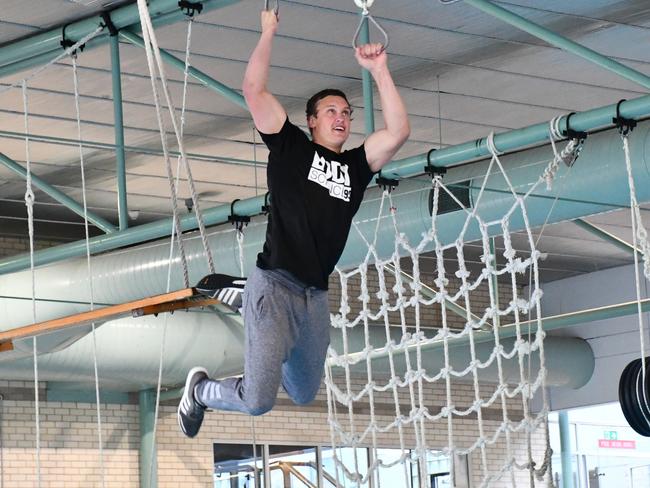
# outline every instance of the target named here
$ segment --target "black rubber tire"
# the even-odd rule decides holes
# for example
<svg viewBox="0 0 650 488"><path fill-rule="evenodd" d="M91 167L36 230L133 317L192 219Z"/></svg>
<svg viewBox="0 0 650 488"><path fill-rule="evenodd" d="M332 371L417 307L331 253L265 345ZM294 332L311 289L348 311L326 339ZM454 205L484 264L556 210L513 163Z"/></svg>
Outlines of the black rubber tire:
<svg viewBox="0 0 650 488"><path fill-rule="evenodd" d="M641 381L642 371L642 366L641 359L636 359L628 364L621 375L619 382L619 399L625 418L633 429L642 436L650 437L650 426L646 418L650 420L650 408L645 399L650 400L650 371L646 376L645 386Z"/></svg>

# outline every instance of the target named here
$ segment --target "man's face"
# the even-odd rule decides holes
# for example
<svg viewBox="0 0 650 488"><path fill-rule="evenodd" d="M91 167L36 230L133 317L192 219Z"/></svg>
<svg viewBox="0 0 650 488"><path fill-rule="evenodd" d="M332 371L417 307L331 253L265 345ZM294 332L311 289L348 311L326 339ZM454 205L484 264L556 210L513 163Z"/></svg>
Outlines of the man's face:
<svg viewBox="0 0 650 488"><path fill-rule="evenodd" d="M352 110L344 98L333 95L329 95L318 101L316 106L315 115L308 116L308 125L311 130L313 141L335 151L338 153L349 136Z"/></svg>

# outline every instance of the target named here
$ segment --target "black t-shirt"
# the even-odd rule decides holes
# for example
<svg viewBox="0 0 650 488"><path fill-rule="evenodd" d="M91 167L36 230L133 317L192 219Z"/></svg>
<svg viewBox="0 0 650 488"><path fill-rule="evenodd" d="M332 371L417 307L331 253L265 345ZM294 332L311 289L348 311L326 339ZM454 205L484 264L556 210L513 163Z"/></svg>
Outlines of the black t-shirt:
<svg viewBox="0 0 650 488"><path fill-rule="evenodd" d="M359 207L365 190L373 175L368 165L363 145L338 154L309 140L306 134L287 119L278 134L260 134L270 151L267 172L268 187L271 193L271 208L263 251L258 255L257 266L263 269L285 269L305 284L326 290L328 285L328 278L342 254L349 232L352 219Z"/></svg>

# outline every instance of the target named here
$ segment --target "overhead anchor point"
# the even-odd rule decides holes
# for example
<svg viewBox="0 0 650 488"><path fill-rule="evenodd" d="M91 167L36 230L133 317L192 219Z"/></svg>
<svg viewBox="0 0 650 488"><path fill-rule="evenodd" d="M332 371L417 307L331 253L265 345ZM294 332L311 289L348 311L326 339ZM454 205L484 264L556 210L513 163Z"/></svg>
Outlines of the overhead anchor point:
<svg viewBox="0 0 650 488"><path fill-rule="evenodd" d="M65 31L69 24L63 25L60 44L65 51L76 44L76 42L66 38ZM77 53L77 49L81 52L85 49L85 44L81 44L78 48L70 52L70 55L76 57Z"/></svg>
<svg viewBox="0 0 650 488"><path fill-rule="evenodd" d="M270 192L266 191L264 199L264 204L262 205L261 210L264 215L268 215L269 214L271 210L270 201Z"/></svg>
<svg viewBox="0 0 650 488"><path fill-rule="evenodd" d="M202 12L203 6L200 2L192 2L185 0L180 0L178 3L179 8L184 12L187 17L192 17L196 14L200 14Z"/></svg>
<svg viewBox="0 0 650 488"><path fill-rule="evenodd" d="M637 124L636 120L622 117L620 113L620 107L622 103L626 101L626 99L621 99L616 106L616 114L612 121L614 125L618 128L620 134L624 137L628 135L635 128Z"/></svg>
<svg viewBox="0 0 650 488"><path fill-rule="evenodd" d="M431 163L431 158L432 154L437 150L432 148L427 154L427 164L424 168L424 172L429 175L432 179L437 177L441 177L445 175L447 171L447 167L436 166Z"/></svg>
<svg viewBox="0 0 650 488"><path fill-rule="evenodd" d="M100 14L100 18L101 16L103 23L100 25L104 28L107 28L111 37L115 37L119 34L118 30L112 21L112 20L109 13L105 11Z"/></svg>
<svg viewBox="0 0 650 488"><path fill-rule="evenodd" d="M375 181L378 186L384 191L391 193L394 189L398 187L399 183L398 179L389 178L382 176L380 172Z"/></svg>
<svg viewBox="0 0 650 488"><path fill-rule="evenodd" d="M240 201L240 199L235 199L231 204L231 209L230 214L227 221L234 225L237 231L242 232L244 227L250 222L250 216L240 215L236 215L234 211L234 206L237 201Z"/></svg>
<svg viewBox="0 0 650 488"><path fill-rule="evenodd" d="M570 128L570 120L572 116L576 114L576 112L572 112L567 115L566 124L566 129L562 131L562 135L568 139L576 141L575 149L567 157L562 159L567 167L572 167L579 157L588 136L588 132L577 131Z"/></svg>

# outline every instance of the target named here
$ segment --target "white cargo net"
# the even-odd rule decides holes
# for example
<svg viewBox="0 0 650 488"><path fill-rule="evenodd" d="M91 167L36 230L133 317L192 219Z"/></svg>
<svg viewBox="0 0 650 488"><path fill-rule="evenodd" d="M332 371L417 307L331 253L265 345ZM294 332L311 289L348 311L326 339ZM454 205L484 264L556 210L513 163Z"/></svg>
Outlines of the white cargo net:
<svg viewBox="0 0 650 488"><path fill-rule="evenodd" d="M332 316L333 334L341 334L342 351L330 347L326 373L329 419L337 482L341 486L365 486L372 477L374 486L381 486L382 470L403 471L405 479L398 486L430 486L427 464L447 459L451 486L465 486L457 474L460 461L471 457L475 485L494 486L497 481L505 486L551 485L548 433L546 386L538 265L539 256L526 211L527 198L541 185L550 185L558 167L576 148L573 140L559 153L553 140L560 137L552 121L550 130L554 156L537 181L522 195L515 190L499 159L492 135L487 139L492 158L471 206L461 201L439 176L433 176L432 222L420 241L413 245L400 229L400 217L389 191L384 191L372 241L365 238L356 223L354 228L369 247L361 266L348 272L338 271L342 288L339 313ZM488 180L496 176L503 179L503 188L512 198L512 203L497 220L485 221L479 212L486 197ZM441 197L452 200L465 217L457 237L440 239L437 230ZM377 250L380 219L388 207L395 234L393 254L384 260ZM480 272L465 259L466 235L471 228L480 230L480 237L470 239L481 248ZM515 218L526 249L513 248L510 226ZM420 268L420 255L427 251L435 264L430 272ZM497 266L493 237L500 236L504 248ZM413 272L407 273L401 269L403 257L410 257ZM434 318L435 328L423 327L423 316ZM389 459L382 459L383 448L391 447L395 454ZM368 463L359 456L365 448L371 448ZM528 292L521 286L522 276L529 282ZM421 283L433 274L431 288ZM360 289L360 294L349 297L352 288ZM461 352L468 359L461 365L458 359ZM530 406L535 396L536 411ZM362 344L352 345L360 336Z"/></svg>

